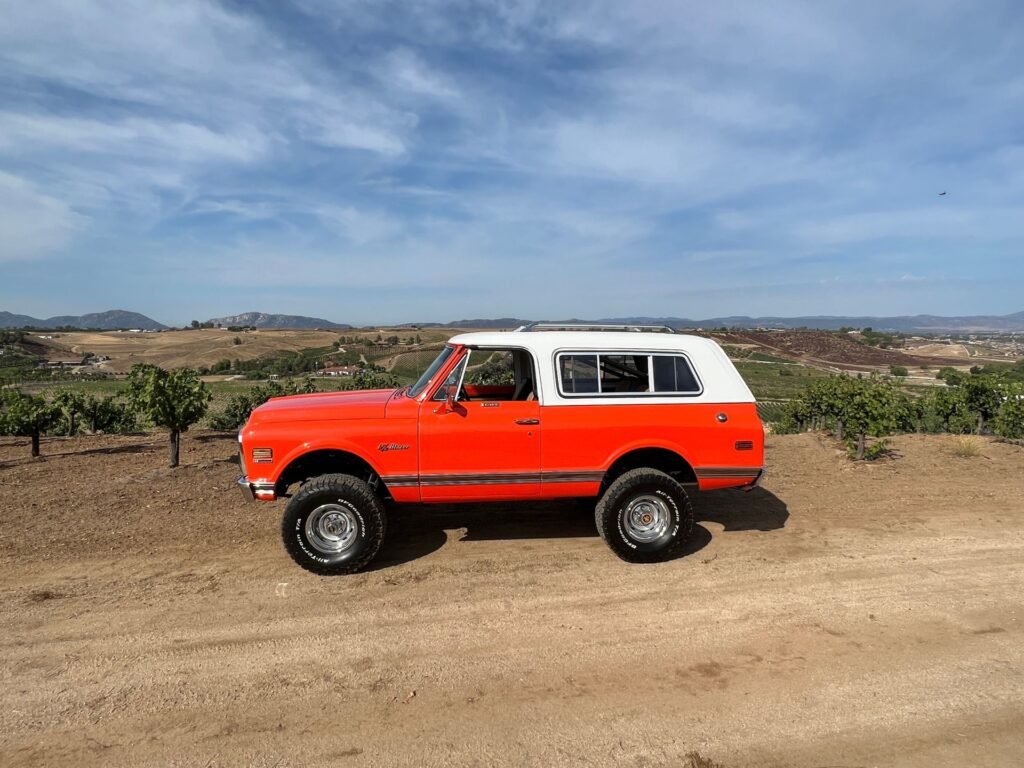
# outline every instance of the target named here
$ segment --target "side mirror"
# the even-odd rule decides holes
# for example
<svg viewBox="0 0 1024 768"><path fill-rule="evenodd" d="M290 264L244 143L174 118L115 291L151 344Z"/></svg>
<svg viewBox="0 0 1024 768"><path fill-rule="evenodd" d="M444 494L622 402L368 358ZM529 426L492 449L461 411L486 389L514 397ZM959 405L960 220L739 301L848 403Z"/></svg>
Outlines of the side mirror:
<svg viewBox="0 0 1024 768"><path fill-rule="evenodd" d="M456 400L458 392L458 385L454 384L444 387L445 398L444 402L434 409L434 413L439 414L444 414L453 412L457 410Z"/></svg>

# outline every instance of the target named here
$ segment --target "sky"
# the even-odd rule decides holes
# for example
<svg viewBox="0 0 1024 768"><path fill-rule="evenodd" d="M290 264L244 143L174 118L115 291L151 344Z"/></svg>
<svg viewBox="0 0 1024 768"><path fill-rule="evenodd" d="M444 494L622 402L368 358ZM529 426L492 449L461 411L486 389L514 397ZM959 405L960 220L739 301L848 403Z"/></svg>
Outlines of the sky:
<svg viewBox="0 0 1024 768"><path fill-rule="evenodd" d="M255 1L0 0L0 309L40 317L116 309L137 310L169 325L248 311L304 314L358 325L467 318L863 314L1002 314L1024 310L1024 9L1020 2L623 2Z"/></svg>

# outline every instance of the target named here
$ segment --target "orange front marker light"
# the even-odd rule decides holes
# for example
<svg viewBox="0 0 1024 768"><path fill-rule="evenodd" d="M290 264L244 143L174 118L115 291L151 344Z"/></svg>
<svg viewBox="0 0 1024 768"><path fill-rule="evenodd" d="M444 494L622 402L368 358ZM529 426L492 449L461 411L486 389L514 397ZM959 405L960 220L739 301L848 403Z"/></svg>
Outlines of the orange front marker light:
<svg viewBox="0 0 1024 768"><path fill-rule="evenodd" d="M252 456L253 462L257 464L266 463L272 463L273 459L273 450L269 448L254 448L252 451Z"/></svg>

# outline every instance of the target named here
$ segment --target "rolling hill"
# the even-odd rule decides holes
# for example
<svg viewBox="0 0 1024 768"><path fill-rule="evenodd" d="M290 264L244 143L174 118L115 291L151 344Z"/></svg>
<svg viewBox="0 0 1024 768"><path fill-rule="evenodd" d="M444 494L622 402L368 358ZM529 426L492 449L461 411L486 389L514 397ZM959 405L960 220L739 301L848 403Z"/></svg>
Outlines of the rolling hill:
<svg viewBox="0 0 1024 768"><path fill-rule="evenodd" d="M259 312L247 312L237 315L214 318L207 322L223 327L240 326L254 327L260 329L351 329L351 325L337 323L320 318L293 315L277 314L270 314Z"/></svg>
<svg viewBox="0 0 1024 768"><path fill-rule="evenodd" d="M85 329L110 330L126 329L159 330L165 329L166 326L140 313L122 310L112 310L104 312L86 314L78 316L58 316L42 319L6 312L0 312L0 327L5 328L32 327L44 329L52 329L62 327L69 327Z"/></svg>

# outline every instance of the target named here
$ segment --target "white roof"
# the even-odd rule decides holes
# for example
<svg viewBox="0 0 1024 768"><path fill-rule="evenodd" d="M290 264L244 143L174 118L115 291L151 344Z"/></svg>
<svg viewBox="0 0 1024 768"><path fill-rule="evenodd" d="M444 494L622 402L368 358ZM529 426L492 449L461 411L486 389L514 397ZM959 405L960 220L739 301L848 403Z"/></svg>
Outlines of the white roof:
<svg viewBox="0 0 1024 768"><path fill-rule="evenodd" d="M649 332L611 331L503 331L463 333L451 338L449 344L484 347L519 347L533 352L540 367L542 399L546 404L562 400L558 393L555 379L554 356L558 351L567 350L649 351L682 352L689 358L701 381L704 391L698 396L689 398L689 402L754 402L753 395L729 358L714 340L694 335ZM649 395L645 399L623 398L617 402L652 402ZM574 398L572 402L582 404L590 402L591 398ZM607 403L606 397L595 402Z"/></svg>
<svg viewBox="0 0 1024 768"><path fill-rule="evenodd" d="M514 346L526 348L541 354L567 348L582 349L642 349L676 351L687 351L706 346L719 347L714 341L702 337L685 334L615 331L500 331L464 333L451 338L450 343L474 346Z"/></svg>

